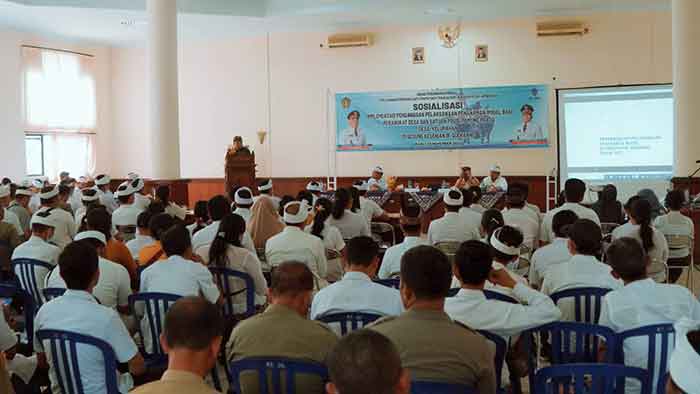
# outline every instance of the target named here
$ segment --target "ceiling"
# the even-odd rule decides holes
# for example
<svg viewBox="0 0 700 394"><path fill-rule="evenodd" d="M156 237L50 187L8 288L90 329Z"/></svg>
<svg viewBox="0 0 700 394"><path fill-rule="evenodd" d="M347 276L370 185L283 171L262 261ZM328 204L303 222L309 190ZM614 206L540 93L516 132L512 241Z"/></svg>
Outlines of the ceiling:
<svg viewBox="0 0 700 394"><path fill-rule="evenodd" d="M670 0L178 0L180 38L184 40L261 34L267 32L294 31L335 31L363 29L388 25L429 24L460 20L464 21L514 18L519 17L576 15L598 12L670 9ZM0 0L0 26L18 30L61 37L115 45L128 45L144 43L147 27L146 0Z"/></svg>

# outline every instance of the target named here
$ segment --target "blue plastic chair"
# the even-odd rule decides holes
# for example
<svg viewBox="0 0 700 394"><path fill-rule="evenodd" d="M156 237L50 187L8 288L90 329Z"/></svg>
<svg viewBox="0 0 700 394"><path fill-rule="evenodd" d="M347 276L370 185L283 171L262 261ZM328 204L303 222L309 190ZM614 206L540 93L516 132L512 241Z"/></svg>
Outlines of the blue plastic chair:
<svg viewBox="0 0 700 394"><path fill-rule="evenodd" d="M497 300L514 304L519 304L520 302L514 298L496 291L488 290L483 290L484 296L485 294L486 299L493 300Z"/></svg>
<svg viewBox="0 0 700 394"><path fill-rule="evenodd" d="M66 289L64 288L44 288L43 290L42 288L42 293L45 300L47 302L53 299L61 296L65 293Z"/></svg>
<svg viewBox="0 0 700 394"><path fill-rule="evenodd" d="M478 334L479 333L495 345L496 349L494 359L494 363L496 375L496 381L499 394L503 392L502 387L502 380L501 382L502 374L502 369L504 365L506 353L508 349L508 343L501 337L488 331L482 330L477 330ZM512 383L515 379L511 379Z"/></svg>
<svg viewBox="0 0 700 394"><path fill-rule="evenodd" d="M328 380L328 372L325 366L321 364L284 358L272 358L254 357L231 362L228 371L230 385L234 393L242 393L240 377L244 373L251 371L257 372L258 388L258 392L263 394L274 393L296 394L296 376L300 374L318 376L323 386ZM267 383L270 379L272 387ZM284 388L282 383L284 380L285 383Z"/></svg>
<svg viewBox="0 0 700 394"><path fill-rule="evenodd" d="M648 383L648 373L644 369L604 363L599 364L587 363L580 363L546 367L537 372L533 393L544 394L574 393L579 394L624 394L625 378L640 380L642 389L639 394L650 394L650 387Z"/></svg>
<svg viewBox="0 0 700 394"><path fill-rule="evenodd" d="M36 306L32 296L27 292L18 286L10 284L0 284L0 298L21 298L24 312L25 328L28 343L31 347L33 343L34 331L34 318L36 311Z"/></svg>
<svg viewBox="0 0 700 394"><path fill-rule="evenodd" d="M387 287L390 287L398 290L400 287L400 279L398 278L392 278L388 279L375 279L374 282L383 285Z"/></svg>
<svg viewBox="0 0 700 394"><path fill-rule="evenodd" d="M61 391L65 394L85 394L81 378L80 364L78 360L76 344L83 346L87 345L97 348L102 354L104 363L105 379L106 384L105 393L112 394L118 394L119 392L116 372L117 368L117 361L113 348L107 343L100 339L89 336L62 330L38 330L37 337L42 343L46 352L51 354L51 367L55 372Z"/></svg>
<svg viewBox="0 0 700 394"><path fill-rule="evenodd" d="M340 324L341 337L354 331L362 328L380 318L384 316L379 314L356 312L344 312L340 313L335 313L317 317L317 320L321 321L327 324Z"/></svg>
<svg viewBox="0 0 700 394"><path fill-rule="evenodd" d="M616 362L624 364L624 342L633 338L646 337L648 349L647 363L645 369L651 373L648 376L650 388L656 386L656 393L662 394L665 393L665 386L670 352L675 346L675 331L672 324L656 324L642 327L622 332L617 335L617 340L619 345L617 349Z"/></svg>
<svg viewBox="0 0 700 394"><path fill-rule="evenodd" d="M23 258L13 259L11 263L12 268L21 286L27 293L31 295L37 308L38 309L44 302L42 298L41 289L43 285L40 280L38 280L35 273L37 269L43 269L47 270L47 274L55 267L46 262L34 259Z"/></svg>
<svg viewBox="0 0 700 394"><path fill-rule="evenodd" d="M575 318L576 322L590 323L597 324L600 316L601 311L602 299L612 289L593 287L581 287L558 291L550 296L556 305L560 300L568 298L574 298ZM583 316L581 314L583 308Z"/></svg>
<svg viewBox="0 0 700 394"><path fill-rule="evenodd" d="M142 333L141 324L138 324L138 330L143 339L149 334L152 342L152 350L143 349L144 358L149 367L159 367L167 365L167 356L162 349L159 343L159 339L164 327L165 319L165 315L170 307L182 296L172 294L149 292L136 294L129 296L129 305L132 312L136 316L136 308L137 304L143 304L143 318L148 322L148 333Z"/></svg>
<svg viewBox="0 0 700 394"><path fill-rule="evenodd" d="M246 318L254 315L256 310L255 307L255 286L252 277L247 273L227 268L213 267L208 267L213 276L215 282L219 285L222 290L222 296L224 301L222 307L223 315L228 318L242 315ZM234 297L245 292L246 301L246 311L241 314L236 314L234 308ZM245 283L245 287L241 289L231 289L231 280L236 279L242 280Z"/></svg>
<svg viewBox="0 0 700 394"><path fill-rule="evenodd" d="M477 392L474 388L464 385L439 382L417 381L411 381L411 394L474 394Z"/></svg>

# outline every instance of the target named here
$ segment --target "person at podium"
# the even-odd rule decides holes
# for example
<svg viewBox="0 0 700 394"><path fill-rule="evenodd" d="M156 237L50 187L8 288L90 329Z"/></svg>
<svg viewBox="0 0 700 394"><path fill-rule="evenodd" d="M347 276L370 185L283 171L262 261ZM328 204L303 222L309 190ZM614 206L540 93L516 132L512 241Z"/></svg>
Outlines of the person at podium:
<svg viewBox="0 0 700 394"><path fill-rule="evenodd" d="M475 186L480 186L480 183L478 179L472 175L472 171L471 167L463 163L459 166L460 172L459 177L457 181L454 186L455 188L460 189L468 189Z"/></svg>
<svg viewBox="0 0 700 394"><path fill-rule="evenodd" d="M234 156L241 155L248 155L252 154L248 146L243 145L243 141L241 136L235 136L233 140L233 145L230 146L229 149L228 153Z"/></svg>
<svg viewBox="0 0 700 394"><path fill-rule="evenodd" d="M481 190L487 193L507 192L508 188L507 182L505 178L501 176L501 167L497 164L491 165L489 176L484 178L481 183Z"/></svg>

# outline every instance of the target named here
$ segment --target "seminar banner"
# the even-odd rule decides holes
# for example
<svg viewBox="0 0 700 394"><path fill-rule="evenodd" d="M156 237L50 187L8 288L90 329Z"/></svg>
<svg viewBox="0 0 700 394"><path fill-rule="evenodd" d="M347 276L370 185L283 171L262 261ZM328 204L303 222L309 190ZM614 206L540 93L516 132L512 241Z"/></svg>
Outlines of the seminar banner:
<svg viewBox="0 0 700 394"><path fill-rule="evenodd" d="M549 91L547 85L529 85L523 86L421 90L357 93L336 93L337 132L336 137L337 151L359 151L501 148L546 147L548 143L548 113Z"/></svg>

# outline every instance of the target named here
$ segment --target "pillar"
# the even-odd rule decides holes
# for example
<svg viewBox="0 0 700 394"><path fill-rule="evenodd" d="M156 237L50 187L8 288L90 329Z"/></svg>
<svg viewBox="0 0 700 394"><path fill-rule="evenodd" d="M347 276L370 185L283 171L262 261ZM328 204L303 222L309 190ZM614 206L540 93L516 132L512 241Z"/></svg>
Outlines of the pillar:
<svg viewBox="0 0 700 394"><path fill-rule="evenodd" d="M147 0L148 26L148 56L149 125L150 129L151 155L150 159L152 166L150 176L154 179L178 179L180 174L178 81L177 30L177 0Z"/></svg>
<svg viewBox="0 0 700 394"><path fill-rule="evenodd" d="M675 148L676 154L674 175L680 177L686 177L697 168L696 160L700 160L700 22L700 0L672 0L672 31L673 65L674 115Z"/></svg>

